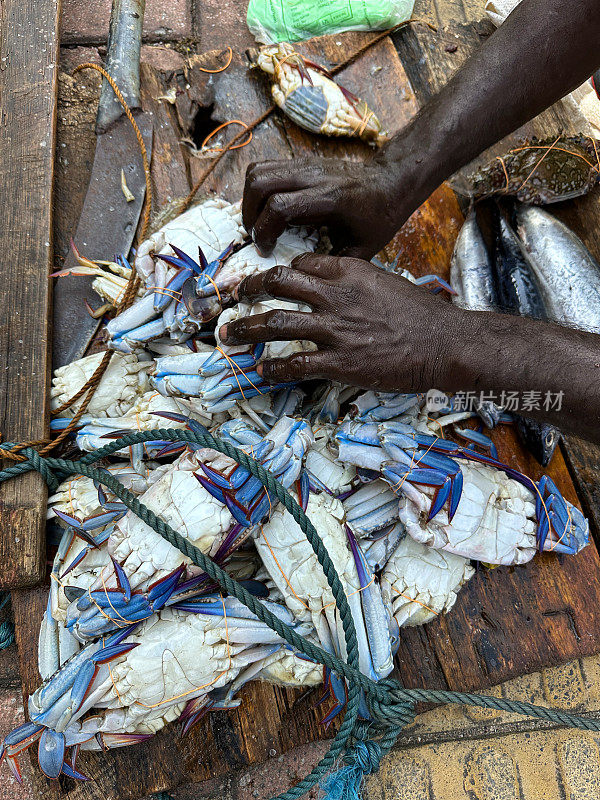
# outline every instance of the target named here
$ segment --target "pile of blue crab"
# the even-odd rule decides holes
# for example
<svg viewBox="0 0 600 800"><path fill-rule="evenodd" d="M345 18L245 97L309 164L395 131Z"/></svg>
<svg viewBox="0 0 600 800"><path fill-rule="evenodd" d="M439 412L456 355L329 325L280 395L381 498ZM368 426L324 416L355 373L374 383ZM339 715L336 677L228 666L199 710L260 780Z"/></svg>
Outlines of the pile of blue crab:
<svg viewBox="0 0 600 800"><path fill-rule="evenodd" d="M233 305L230 292L244 275L284 262L315 246L316 240L301 229L285 233L271 258L261 258L243 232L238 206L211 199L168 224L140 247L134 265L144 282L135 304L106 324L108 346L116 352L71 445L90 453L122 433L168 426L211 431L253 456L294 494L318 530L344 586L358 635L361 671L376 681L392 671L401 626L421 625L450 610L478 563L491 565L525 564L539 551L573 555L588 543L588 523L547 476L536 482L501 462L489 437L463 423L474 415L447 407L432 413L421 394L379 394L325 382L318 387L264 385L255 371L260 358L313 346L303 342L271 343L262 348L228 347L210 342L215 323L282 304L273 300L249 306ZM39 636L40 687L29 697L28 722L6 736L2 754L18 777L18 754L35 743L44 775L86 779L76 764L78 751L136 745L173 721L186 733L206 712L236 708L245 683L255 679L290 688L323 685L330 702L326 725L345 707L345 682L291 648L236 599L222 594L206 575L101 486L80 475L64 483L49 500L48 519L58 537L48 601ZM147 506L265 602L278 617L324 649L345 657L344 634L331 591L311 547L296 523L259 482L233 460L208 448L153 440L121 451L103 465ZM53 402L58 406L88 379L102 357L99 353L57 370L53 383ZM103 280L104 265L86 263ZM56 419L55 429L69 422L66 416Z"/></svg>

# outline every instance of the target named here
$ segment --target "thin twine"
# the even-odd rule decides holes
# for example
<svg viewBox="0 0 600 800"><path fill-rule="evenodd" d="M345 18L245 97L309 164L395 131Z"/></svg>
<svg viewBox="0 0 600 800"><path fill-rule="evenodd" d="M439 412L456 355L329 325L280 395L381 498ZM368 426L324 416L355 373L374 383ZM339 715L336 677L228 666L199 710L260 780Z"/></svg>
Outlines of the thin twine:
<svg viewBox="0 0 600 800"><path fill-rule="evenodd" d="M210 69L202 67L196 67L199 71L210 74L218 74L226 70L230 65L232 61L233 55L233 51L230 45L226 48L229 52L228 60L225 65L217 69Z"/></svg>
<svg viewBox="0 0 600 800"><path fill-rule="evenodd" d="M222 123L206 136L201 144L200 151L202 151L206 145L208 141L220 131L232 124L238 124L243 126L244 130L248 131L248 139L244 142L236 144L228 148L230 150L238 149L247 146L252 140L253 136L253 132L249 130L247 124L241 120L233 119ZM216 152L224 151L222 147L212 147L210 149Z"/></svg>

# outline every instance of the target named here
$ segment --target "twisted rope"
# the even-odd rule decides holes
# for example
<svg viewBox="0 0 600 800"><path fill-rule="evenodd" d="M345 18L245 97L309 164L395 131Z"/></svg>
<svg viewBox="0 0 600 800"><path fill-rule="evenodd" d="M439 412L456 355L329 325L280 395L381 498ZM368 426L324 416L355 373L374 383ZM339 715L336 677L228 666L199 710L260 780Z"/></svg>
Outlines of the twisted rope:
<svg viewBox="0 0 600 800"><path fill-rule="evenodd" d="M0 651L5 649L12 645L15 639L14 626L12 622L8 621L3 621L0 625ZM8 592L0 592L0 610L8 603L10 596Z"/></svg>
<svg viewBox="0 0 600 800"><path fill-rule="evenodd" d="M529 703L484 695L446 690L408 689L392 678L376 683L359 671L357 637L350 609L341 581L317 531L293 497L263 466L241 450L209 433L174 429L155 429L148 431L131 433L76 461L45 457L29 446L21 450L25 460L0 471L0 483L33 470L41 474L53 491L63 479L75 474L88 477L104 485L136 515L213 579L229 594L237 598L260 620L298 651L348 680L348 701L345 716L328 752L310 773L295 786L271 800L296 800L324 777L344 751L344 766L322 785L330 798L355 796L363 776L377 770L381 757L391 749L401 730L413 720L415 702L452 703L526 715L564 726L600 732L600 719L579 716ZM343 626L348 656L347 662L307 640L273 614L256 598L215 563L142 503L109 473L92 464L124 448L151 440L179 441L213 449L230 457L260 481L287 509L306 536L323 570L334 597ZM375 724L357 721L361 691L365 697ZM13 443L0 444L0 450L15 448Z"/></svg>

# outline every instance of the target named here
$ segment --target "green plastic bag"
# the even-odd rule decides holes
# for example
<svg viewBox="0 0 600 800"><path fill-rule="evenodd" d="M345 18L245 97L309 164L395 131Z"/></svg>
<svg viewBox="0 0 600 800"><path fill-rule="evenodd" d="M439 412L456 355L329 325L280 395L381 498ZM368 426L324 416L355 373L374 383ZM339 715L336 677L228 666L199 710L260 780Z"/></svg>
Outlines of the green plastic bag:
<svg viewBox="0 0 600 800"><path fill-rule="evenodd" d="M326 34L333 34L345 31L385 30L409 19L412 15L414 0L250 0L247 13L247 24L258 42L268 44L284 41L292 42Z"/></svg>

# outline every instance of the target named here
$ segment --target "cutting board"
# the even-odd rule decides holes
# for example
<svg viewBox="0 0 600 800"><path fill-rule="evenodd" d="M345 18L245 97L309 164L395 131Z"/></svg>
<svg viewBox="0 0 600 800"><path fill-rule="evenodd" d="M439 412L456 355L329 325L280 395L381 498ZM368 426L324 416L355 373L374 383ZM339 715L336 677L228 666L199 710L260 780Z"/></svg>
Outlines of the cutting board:
<svg viewBox="0 0 600 800"><path fill-rule="evenodd" d="M402 630L396 671L406 685L471 689L484 688L508 678L600 650L596 610L600 600L600 560L594 543L581 556L572 558L540 556L524 567L481 570L461 593L452 612L424 627ZM180 739L173 725L145 744L99 755L80 754L78 767L93 780L77 784L66 779L43 794L82 800L132 798L229 772L287 750L296 745L329 735L319 723L322 712L313 708L319 692L292 692L252 683L244 689L242 706L234 712L208 715L186 738ZM239 52L227 72L209 77L197 67L214 65L219 53L209 54L182 70L159 73L149 67L143 69L146 97L160 119L154 153L167 154L169 169L161 162L157 190L165 199L201 174L208 162L192 157L180 143L196 125L204 129L231 118L251 122L270 102L261 76L247 71ZM441 57L448 32L426 33L424 26L415 26L396 40L406 72L390 39L384 40L339 76L340 81L370 104L391 133L403 127L426 96L418 79L423 70L422 83L434 90L458 64ZM252 144L226 156L202 189L217 192L232 200L241 196L245 168L250 161L311 155L364 159L371 152L361 143L326 140L309 135L277 114L256 130ZM452 247L463 218L460 205L452 191L444 185L415 214L389 246L390 254L401 251L402 263L418 275L434 271L446 278ZM45 590L17 593L14 604L25 693L32 690L39 681L35 664L37 628L45 603ZM313 40L302 48L307 55L328 66L337 64L370 38L359 33ZM509 427L494 433L501 458L538 479L542 470L521 448ZM580 502L562 453L557 453L548 471L568 500ZM580 483L581 497L596 529L597 508L591 490L595 465L592 455L585 466L581 458L574 464L580 472L585 469L588 483ZM478 29L466 24L464 13L459 31L470 45L479 41ZM179 94L173 106L155 100L174 86ZM232 24L230 12L222 25ZM407 76L418 90L414 93Z"/></svg>

